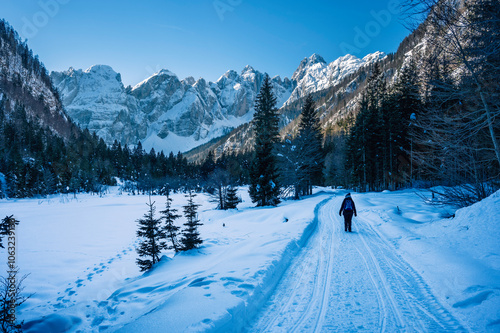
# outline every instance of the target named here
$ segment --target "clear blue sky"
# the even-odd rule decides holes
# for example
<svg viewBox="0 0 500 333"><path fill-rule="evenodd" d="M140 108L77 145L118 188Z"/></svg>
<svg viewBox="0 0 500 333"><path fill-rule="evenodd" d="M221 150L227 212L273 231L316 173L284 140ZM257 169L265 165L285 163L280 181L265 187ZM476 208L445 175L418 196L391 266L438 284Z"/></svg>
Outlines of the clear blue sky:
<svg viewBox="0 0 500 333"><path fill-rule="evenodd" d="M398 0L357 0L353 1L319 0L300 1L290 0L112 0L1 0L0 5L0 16L8 21L21 35L49 70L65 70L70 67L85 69L95 64L108 64L122 75L123 83L134 85L161 69L169 69L182 79L188 76L203 77L213 82L229 69L241 71L246 64L271 75L291 76L303 58L318 52L328 63L348 52L360 57L378 50L388 53L395 52L399 44L409 31L403 27L400 17L394 8Z"/></svg>

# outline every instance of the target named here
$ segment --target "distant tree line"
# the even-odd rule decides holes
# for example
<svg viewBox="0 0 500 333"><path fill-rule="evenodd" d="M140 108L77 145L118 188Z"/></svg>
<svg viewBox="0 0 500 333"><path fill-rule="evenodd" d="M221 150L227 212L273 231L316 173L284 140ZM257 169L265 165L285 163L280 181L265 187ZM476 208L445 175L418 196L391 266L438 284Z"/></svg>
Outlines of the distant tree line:
<svg viewBox="0 0 500 333"><path fill-rule="evenodd" d="M41 126L38 122L28 119L23 107L18 105L14 111L6 114L3 109L9 101L5 99L0 102L0 168L1 178L0 195L18 198L48 195L58 193L78 193L83 192L102 193L107 185L116 185L116 177L125 182L124 189L134 193L161 192L168 183L173 188L177 188L198 178L198 166L188 162L181 154L164 156L163 152L157 153L153 150L146 154L140 142L133 150L116 142L109 148L100 137L86 130L66 140L55 134L50 130Z"/></svg>
<svg viewBox="0 0 500 333"><path fill-rule="evenodd" d="M59 193L71 193L75 194L83 192L101 194L110 185L117 185L117 178L121 181L123 190L135 194L143 193L164 194L169 189L196 188L213 193L223 190L225 194L228 188L248 183L251 154L224 154L215 160L213 153L200 163L189 162L181 153L170 153L166 155L162 152L157 153L154 149L148 152L143 149L140 141L133 149L116 142L110 146L106 145L103 139L85 129L79 131L68 139L63 138L27 115L24 106L16 105L14 110L7 111L10 101L4 97L0 102L0 197L18 198L49 195Z"/></svg>

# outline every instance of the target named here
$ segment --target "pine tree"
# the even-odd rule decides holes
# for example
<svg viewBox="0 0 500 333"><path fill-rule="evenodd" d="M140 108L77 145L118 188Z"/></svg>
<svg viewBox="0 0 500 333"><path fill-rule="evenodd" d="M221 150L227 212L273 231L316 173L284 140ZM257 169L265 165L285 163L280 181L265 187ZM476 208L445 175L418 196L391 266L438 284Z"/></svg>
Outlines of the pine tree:
<svg viewBox="0 0 500 333"><path fill-rule="evenodd" d="M223 210L227 209L225 205L227 196L226 186L228 185L230 176L228 172L220 167L216 167L212 172L209 177L207 181L207 185L208 185L213 189L213 193L211 193L211 201L217 203L217 209Z"/></svg>
<svg viewBox="0 0 500 333"><path fill-rule="evenodd" d="M387 113L384 102L386 98L386 86L383 72L377 62L373 69L373 73L367 81L366 93L362 98L360 105L360 110L356 118L356 122L351 130L349 137L347 158L348 160L348 167L352 171L353 181L358 184L365 190L374 190L380 188L383 183L386 182L384 169L386 170L388 151L387 146L388 136L385 130L385 124L387 120Z"/></svg>
<svg viewBox="0 0 500 333"><path fill-rule="evenodd" d="M169 192L167 189L166 196L166 206L165 210L161 211L162 217L165 221L164 231L167 239L172 245L166 245L165 249L172 249L176 252L179 252L181 249L178 243L177 238L178 230L181 228L174 224L174 221L182 216L177 214L176 215L177 209L171 208L172 202L173 201L169 194Z"/></svg>
<svg viewBox="0 0 500 333"><path fill-rule="evenodd" d="M299 127L298 144L297 148L301 153L301 159L300 176L302 184L302 192L304 195L308 195L312 194L312 187L313 183L319 184L321 181L324 162L324 156L322 146L322 136L319 117L315 109L315 103L311 94L309 94L306 98L301 115Z"/></svg>
<svg viewBox="0 0 500 333"><path fill-rule="evenodd" d="M386 187L387 182L386 175L388 156L387 141L388 143L388 134L386 130L387 115L387 111L384 104L387 94L387 90L384 73L379 63L375 63L372 75L367 82L368 99L371 119L367 122L371 125L371 139L368 143L370 149L373 166L372 183L370 188L379 190Z"/></svg>
<svg viewBox="0 0 500 333"><path fill-rule="evenodd" d="M226 209L236 209L239 202L241 202L240 198L237 195L237 187L229 186L227 188L227 192L225 206Z"/></svg>
<svg viewBox="0 0 500 333"><path fill-rule="evenodd" d="M17 225L19 224L19 221L13 217L13 215L9 216L7 216L3 218L0 224L0 248L4 248L2 241L2 237L4 236L8 236L10 232L9 231Z"/></svg>
<svg viewBox="0 0 500 333"><path fill-rule="evenodd" d="M185 228L182 232L182 237L181 241L182 245L182 250L187 251L198 247L204 241L199 237L198 226L202 225L197 217L197 210L200 205L199 204L195 204L193 199L196 195L190 190L186 196L188 199L187 205L183 206L184 211L184 215L188 221L184 224Z"/></svg>
<svg viewBox="0 0 500 333"><path fill-rule="evenodd" d="M300 199L301 186L303 185L302 168L304 161L304 157L305 149L299 149L297 142L300 140L297 138L293 138L289 133L281 143L277 147L277 151L280 173L280 183L287 188L284 193L289 193L293 188L294 198L296 200Z"/></svg>
<svg viewBox="0 0 500 333"><path fill-rule="evenodd" d="M205 180L208 178L211 173L215 170L216 166L215 155L213 150L210 150L207 156L203 162L200 167L200 171L201 177Z"/></svg>
<svg viewBox="0 0 500 333"><path fill-rule="evenodd" d="M257 206L266 206L270 205L275 206L280 202L279 197L279 191L277 163L274 150L275 144L278 140L278 126L279 118L278 111L276 107L276 98L273 93L271 79L266 75L260 91L256 99L255 106L255 113L253 123L253 127L255 134L255 159L250 172L250 183L249 193L253 203L257 203Z"/></svg>
<svg viewBox="0 0 500 333"><path fill-rule="evenodd" d="M349 137L347 141L347 154L346 169L350 170L353 182L359 186L366 191L370 180L369 173L371 169L371 161L368 157L368 143L372 134L369 128L368 119L370 115L370 111L368 105L368 100L365 94L363 95L360 104L360 110L356 118L355 123L350 130Z"/></svg>
<svg viewBox="0 0 500 333"><path fill-rule="evenodd" d="M159 262L160 258L159 255L166 245L164 240L166 237L165 233L161 226L161 219L155 218L155 202L151 202L151 197L149 197L149 203L146 203L148 207L148 211L142 219L136 220L139 225L139 229L137 232L137 236L141 238L137 252L140 257L144 257L148 259L144 259L138 258L136 261L141 270L142 271L146 271L152 268L155 263Z"/></svg>
<svg viewBox="0 0 500 333"><path fill-rule="evenodd" d="M388 110L387 129L389 136L388 146L390 151L389 170L391 177L390 181L391 189L395 189L397 180L401 181L405 180L404 172L410 176L405 179L411 182L413 175L412 165L408 168L411 164L410 157L412 146L410 135L411 116L419 117L423 107L420 95L420 86L417 74L416 65L414 61L410 61L405 68L402 69L401 74L396 83L394 91L390 94L385 102L385 108ZM406 161L406 170L403 169L402 161Z"/></svg>

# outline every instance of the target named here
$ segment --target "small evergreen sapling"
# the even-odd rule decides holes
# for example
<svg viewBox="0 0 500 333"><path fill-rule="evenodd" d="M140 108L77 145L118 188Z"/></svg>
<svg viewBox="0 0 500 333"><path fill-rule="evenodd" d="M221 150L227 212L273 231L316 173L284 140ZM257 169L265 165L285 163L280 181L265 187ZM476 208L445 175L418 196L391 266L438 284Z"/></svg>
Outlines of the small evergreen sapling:
<svg viewBox="0 0 500 333"><path fill-rule="evenodd" d="M188 205L183 206L184 210L184 215L188 221L184 224L186 227L182 232L182 237L181 241L182 245L184 251L190 250L198 247L204 241L199 237L198 226L202 225L197 217L197 210L200 205L194 203L193 198L197 195L191 192L190 190L186 196L188 199Z"/></svg>
<svg viewBox="0 0 500 333"><path fill-rule="evenodd" d="M174 221L182 216L177 214L176 215L177 209L171 209L172 199L169 195L169 190L166 193L166 206L165 210L161 211L162 217L165 221L164 231L167 239L166 249L172 249L176 252L180 252L181 248L177 240L177 235L180 228L174 224ZM171 242L171 245L167 244Z"/></svg>
<svg viewBox="0 0 500 333"><path fill-rule="evenodd" d="M0 276L0 332L18 333L22 332L22 326L23 322L20 323L16 321L16 309L35 294L23 295L23 282L28 275L25 275L18 279L18 274L19 270L9 258L7 276ZM9 246L7 252L9 256L15 255L10 252L13 245L12 238L15 240L15 236L11 232L15 226L19 224L19 221L12 216L7 216L0 222L0 247L4 248L1 237L5 236L9 236Z"/></svg>
<svg viewBox="0 0 500 333"><path fill-rule="evenodd" d="M13 217L13 215L9 216L7 216L3 219L2 220L0 224L0 248L4 248L2 241L3 236L7 236L9 235L9 231L11 227L19 224L19 221Z"/></svg>
<svg viewBox="0 0 500 333"><path fill-rule="evenodd" d="M226 197L225 208L228 209L236 209L239 202L241 202L240 198L237 195L237 187L229 186L228 186L226 191L227 191Z"/></svg>
<svg viewBox="0 0 500 333"><path fill-rule="evenodd" d="M141 258L138 258L136 261L141 270L142 271L146 271L152 268L152 266L160 260L159 254L166 246L164 239L167 237L161 225L161 219L155 218L155 202L151 202L151 197L149 197L149 203L146 203L148 207L148 211L142 219L138 219L139 229L137 232L137 236L141 238L137 252ZM140 259L142 258L148 258L146 259Z"/></svg>

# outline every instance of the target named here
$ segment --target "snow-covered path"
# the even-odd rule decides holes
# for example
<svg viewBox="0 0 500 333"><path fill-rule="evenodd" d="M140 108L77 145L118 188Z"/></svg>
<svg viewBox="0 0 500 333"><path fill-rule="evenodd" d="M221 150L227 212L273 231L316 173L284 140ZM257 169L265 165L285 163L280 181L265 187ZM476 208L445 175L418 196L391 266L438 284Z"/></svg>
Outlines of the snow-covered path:
<svg viewBox="0 0 500 333"><path fill-rule="evenodd" d="M357 207L360 214L353 221L353 233L345 233L342 218L337 214L343 197L337 196L326 203L319 211L319 222L317 231L286 273L273 296L249 332L322 332L326 331L415 332L465 331L458 321L440 304L420 275L398 254L396 249L373 227L373 223L363 213L363 206Z"/></svg>

